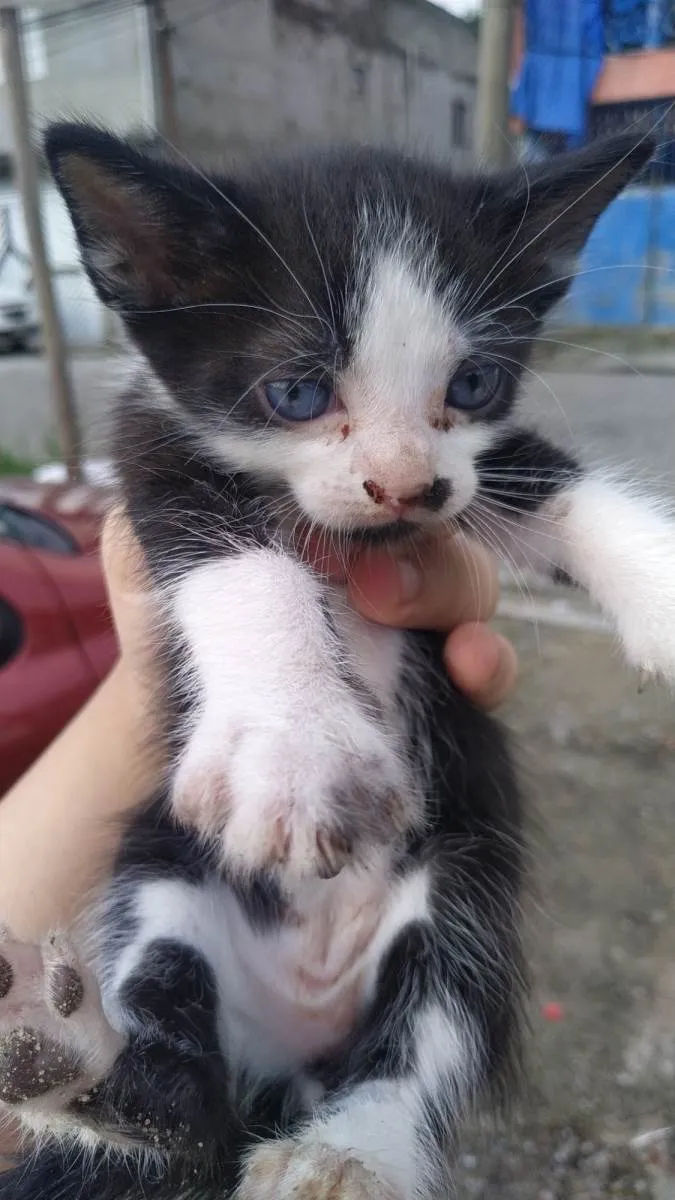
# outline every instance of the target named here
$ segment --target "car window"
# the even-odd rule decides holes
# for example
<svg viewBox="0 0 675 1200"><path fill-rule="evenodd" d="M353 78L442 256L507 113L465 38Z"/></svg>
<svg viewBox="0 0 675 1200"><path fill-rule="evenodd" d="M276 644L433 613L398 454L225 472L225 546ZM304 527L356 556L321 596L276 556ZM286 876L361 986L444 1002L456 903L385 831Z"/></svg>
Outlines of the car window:
<svg viewBox="0 0 675 1200"><path fill-rule="evenodd" d="M79 553L79 548L73 538L56 524L46 518L2 502L0 506L0 536L20 545L31 548L69 555Z"/></svg>
<svg viewBox="0 0 675 1200"><path fill-rule="evenodd" d="M9 663L19 650L23 641L23 629L21 619L14 609L0 596L0 670Z"/></svg>

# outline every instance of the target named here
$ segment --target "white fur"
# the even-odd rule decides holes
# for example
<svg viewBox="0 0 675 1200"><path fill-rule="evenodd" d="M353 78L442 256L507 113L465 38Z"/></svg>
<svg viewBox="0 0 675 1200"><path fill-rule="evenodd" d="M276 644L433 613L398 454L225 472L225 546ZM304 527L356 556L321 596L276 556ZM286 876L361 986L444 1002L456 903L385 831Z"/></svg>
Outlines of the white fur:
<svg viewBox="0 0 675 1200"><path fill-rule="evenodd" d="M297 1139L265 1145L251 1155L239 1198L291 1200L305 1186L311 1194L322 1185L341 1200L378 1200L385 1196L397 1200L424 1200L448 1184L448 1165L443 1160L443 1149L426 1131L429 1105L456 1108L457 1116L465 1104L472 1065L469 1033L463 1022L433 1002L422 1011L411 1014L411 1034L415 1066L401 1079L376 1080L358 1085L334 1105L317 1116ZM330 1180L334 1193L325 1185Z"/></svg>
<svg viewBox="0 0 675 1200"><path fill-rule="evenodd" d="M675 519L665 506L628 487L610 475L597 472L585 476L559 492L536 513L505 525L495 517L495 527L510 556L537 570L554 565L564 569L587 590L618 631L628 662L646 672L658 674L675 684Z"/></svg>
<svg viewBox="0 0 675 1200"><path fill-rule="evenodd" d="M291 837L290 871L312 870L318 827L330 821L335 794L357 772L368 789L388 783L396 792L409 792L409 784L397 754L394 734L372 720L339 676L327 624L320 607L321 586L309 570L273 550L258 550L211 562L189 572L175 587L172 613L190 647L189 673L196 703L193 727L175 777L172 799L177 816L208 836L220 836L224 858L247 870L271 864L279 838ZM396 660L397 639L388 638L388 649ZM372 639L383 647L383 638L375 632ZM390 704L390 695L382 694L383 703ZM366 681L375 682L372 669Z"/></svg>
<svg viewBox="0 0 675 1200"><path fill-rule="evenodd" d="M420 424L421 419L442 415L443 399L452 368L469 352L469 343L460 330L449 306L436 289L431 271L423 274L406 247L400 245L393 251L380 252L373 261L364 287L362 306L353 320L354 350L347 378L357 394L345 393L348 410L353 405L358 420L368 419L381 430L402 425L409 430Z"/></svg>
<svg viewBox="0 0 675 1200"><path fill-rule="evenodd" d="M253 928L228 886L222 882L194 885L178 880L151 880L140 887L133 906L137 933L116 958L112 973L101 963L104 1012L114 1028L129 1032L129 1016L119 1003L120 990L137 969L142 972L144 954L153 941L168 938L199 950L216 976L220 1006L220 1037L231 1066L263 1079L285 1070L297 1070L312 1056L342 1040L357 1014L374 994L381 960L404 927L411 923L429 920L428 875L423 869L392 884L388 874L388 857L383 854L367 871L349 867L333 880L306 882L294 896L294 921L266 931Z"/></svg>
<svg viewBox="0 0 675 1200"><path fill-rule="evenodd" d="M406 498L429 486L437 476L450 480L453 492L440 516L446 519L467 506L476 491L475 455L490 444L495 432L485 425L469 423L461 414L448 414L444 401L450 376L471 348L453 312L452 297L440 293L433 271L433 259L427 247L404 238L368 261L360 287L361 300L352 313L354 348L350 361L334 382L342 408L319 419L287 428L273 422L264 430L225 428L193 430L203 451L232 467L287 484L303 515L331 529L382 525L392 519L391 509L374 503L363 483L373 481L391 498ZM437 523L440 515L416 512L415 519L431 526Z"/></svg>
<svg viewBox="0 0 675 1200"><path fill-rule="evenodd" d="M637 494L632 495L607 479L592 475L572 487L550 506L553 514L558 514L567 570L584 586L613 622L619 634L628 660L632 665L650 673L660 673L671 682L675 682L675 520L655 503Z"/></svg>

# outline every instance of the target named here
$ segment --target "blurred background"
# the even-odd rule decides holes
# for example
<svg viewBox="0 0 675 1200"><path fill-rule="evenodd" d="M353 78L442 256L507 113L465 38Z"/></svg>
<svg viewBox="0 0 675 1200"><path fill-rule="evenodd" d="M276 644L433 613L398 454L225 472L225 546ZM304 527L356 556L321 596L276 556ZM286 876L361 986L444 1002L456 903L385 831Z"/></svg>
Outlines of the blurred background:
<svg viewBox="0 0 675 1200"><path fill-rule="evenodd" d="M623 463L671 499L675 486L675 0L282 0L40 0L18 6L0 4L0 797L110 670L115 654L98 556L98 531L111 494L104 438L105 419L121 358L121 329L98 302L80 267L68 219L34 146L44 119L85 113L159 151L172 145L205 164L218 166L265 150L349 139L421 150L463 169L527 166L611 130L655 128L659 148L641 177L602 217L581 259L579 278L539 340L522 401L529 418L563 442L573 442L587 459ZM597 613L577 594L526 575L505 578L499 624L519 647L522 681L504 716L518 735L523 770L533 801L534 882L526 913L534 980L527 1086L508 1123L496 1130L477 1119L464 1140L460 1164L460 1196L544 1200L620 1196L675 1200L675 703L656 686L641 695Z"/></svg>

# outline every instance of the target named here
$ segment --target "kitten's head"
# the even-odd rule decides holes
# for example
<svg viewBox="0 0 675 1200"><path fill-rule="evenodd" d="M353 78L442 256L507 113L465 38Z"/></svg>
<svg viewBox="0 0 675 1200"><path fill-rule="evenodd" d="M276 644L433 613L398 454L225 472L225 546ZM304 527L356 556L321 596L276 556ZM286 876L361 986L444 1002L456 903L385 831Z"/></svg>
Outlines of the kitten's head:
<svg viewBox="0 0 675 1200"><path fill-rule="evenodd" d="M52 170L70 209L85 266L102 300L118 311L156 380L148 400L181 416L204 452L217 462L265 481L266 489L294 498L288 510L324 528L364 536L387 535L448 520L466 508L476 491L476 462L512 409L521 372L542 318L569 286L573 262L598 215L647 160L653 148L650 141L622 135L545 164L487 178L456 179L444 168L391 151L340 150L274 163L233 180L162 162L93 127L59 124L49 130L45 146Z"/></svg>

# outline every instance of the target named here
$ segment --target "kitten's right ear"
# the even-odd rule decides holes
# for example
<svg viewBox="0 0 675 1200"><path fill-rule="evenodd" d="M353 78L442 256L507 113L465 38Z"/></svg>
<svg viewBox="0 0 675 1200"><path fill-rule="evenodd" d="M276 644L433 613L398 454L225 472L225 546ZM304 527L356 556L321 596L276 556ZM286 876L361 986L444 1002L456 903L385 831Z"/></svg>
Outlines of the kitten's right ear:
<svg viewBox="0 0 675 1200"><path fill-rule="evenodd" d="M223 257L232 246L232 221L225 196L196 171L185 170L139 150L130 143L96 127L77 123L56 123L48 128L43 146L52 173L68 207L78 239L84 266L101 299L112 308L134 310L206 300Z"/></svg>
<svg viewBox="0 0 675 1200"><path fill-rule="evenodd" d="M648 161L656 147L652 134L629 131L589 143L581 149L559 154L544 162L521 167L488 179L475 216L493 238L500 238L517 248L519 244L544 258L553 259L579 253L599 216Z"/></svg>

